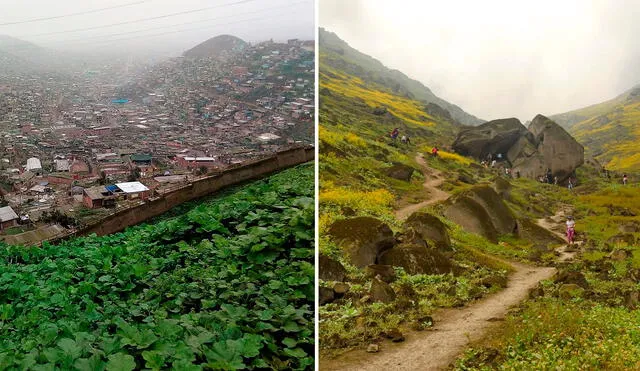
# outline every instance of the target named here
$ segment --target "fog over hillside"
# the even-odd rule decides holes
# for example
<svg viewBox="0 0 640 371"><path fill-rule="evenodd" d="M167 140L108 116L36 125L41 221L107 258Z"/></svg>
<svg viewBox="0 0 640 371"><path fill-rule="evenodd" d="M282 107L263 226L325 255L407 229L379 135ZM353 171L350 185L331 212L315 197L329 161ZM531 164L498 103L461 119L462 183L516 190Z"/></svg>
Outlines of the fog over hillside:
<svg viewBox="0 0 640 371"><path fill-rule="evenodd" d="M355 0L347 2L339 0L321 0L319 25L335 32L353 47L429 86L435 94L486 120L515 116L524 122L539 113L550 115L575 109L610 99L629 89L640 81L640 45L637 41L640 28L637 18L640 11L640 2L627 0L616 2L614 6L608 1L545 1L531 2L491 1L486 2L454 1L401 1Z"/></svg>
<svg viewBox="0 0 640 371"><path fill-rule="evenodd" d="M291 38L314 39L314 6L311 0L294 1L280 0L185 0L181 1L163 0L97 0L53 2L46 0L8 1L1 0L0 4L2 11L0 18L0 35L6 35L59 51L90 53L95 55L114 54L134 54L149 57L177 56L188 48L217 34L231 34L250 42L257 42L266 40L285 41Z"/></svg>

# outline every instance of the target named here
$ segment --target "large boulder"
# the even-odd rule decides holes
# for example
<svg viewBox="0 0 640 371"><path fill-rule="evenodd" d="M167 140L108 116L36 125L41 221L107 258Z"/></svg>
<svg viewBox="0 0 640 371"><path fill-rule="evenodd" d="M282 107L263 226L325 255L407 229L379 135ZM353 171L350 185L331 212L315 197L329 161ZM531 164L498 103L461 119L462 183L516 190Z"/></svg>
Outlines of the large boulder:
<svg viewBox="0 0 640 371"><path fill-rule="evenodd" d="M558 181L563 183L574 173L576 168L584 164L584 148L568 133L559 125L542 115L536 115L527 130L517 119L503 119L491 121L473 128L467 128L460 131L452 146L455 151L461 154L484 159L490 154L504 153L514 172L524 177L535 178L546 173L547 169L551 169L552 174L558 177Z"/></svg>
<svg viewBox="0 0 640 371"><path fill-rule="evenodd" d="M386 175L392 178L404 181L409 182L415 169L407 165L399 163L394 163L392 167L385 170Z"/></svg>
<svg viewBox="0 0 640 371"><path fill-rule="evenodd" d="M530 124L529 130L534 136L537 146L538 152L541 153L544 159L546 168L550 168L554 176L557 176L560 181L563 181L573 174L576 169L584 163L584 147L579 143L565 130L559 125L553 121L542 115L537 115Z"/></svg>
<svg viewBox="0 0 640 371"><path fill-rule="evenodd" d="M461 130L451 147L458 153L468 156L485 159L488 154L494 154L501 153L506 154L509 150L527 130L525 126L516 118L509 118L490 121L476 127L468 128Z"/></svg>
<svg viewBox="0 0 640 371"><path fill-rule="evenodd" d="M473 199L463 195L450 198L445 205L444 216L459 225L463 227L466 231L480 235L493 242L497 242L498 233L495 227L492 223L489 215L482 205L477 202Z"/></svg>
<svg viewBox="0 0 640 371"><path fill-rule="evenodd" d="M448 231L448 227L437 217L428 213L418 211L409 216L409 217L404 223L405 230L406 229L412 228L423 240L431 243L441 249L448 250L451 248L451 242Z"/></svg>
<svg viewBox="0 0 640 371"><path fill-rule="evenodd" d="M346 270L340 262L324 255L320 254L319 257L319 278L326 281L344 281L346 276Z"/></svg>
<svg viewBox="0 0 640 371"><path fill-rule="evenodd" d="M396 267L402 267L408 274L443 274L453 272L453 266L450 260L446 258L443 254L434 249L415 244L403 243L381 254L379 263Z"/></svg>
<svg viewBox="0 0 640 371"><path fill-rule="evenodd" d="M499 234L505 234L512 233L517 230L517 223L515 218L511 211L494 189L487 185L477 185L466 192L466 195L474 200L482 206L487 212L492 223Z"/></svg>
<svg viewBox="0 0 640 371"><path fill-rule="evenodd" d="M387 224L375 218L369 217L355 217L337 221L330 226L328 234L337 245L342 248L350 262L355 266L359 268L363 268L371 264L377 263L378 257L382 252L393 247L395 243L393 232Z"/></svg>

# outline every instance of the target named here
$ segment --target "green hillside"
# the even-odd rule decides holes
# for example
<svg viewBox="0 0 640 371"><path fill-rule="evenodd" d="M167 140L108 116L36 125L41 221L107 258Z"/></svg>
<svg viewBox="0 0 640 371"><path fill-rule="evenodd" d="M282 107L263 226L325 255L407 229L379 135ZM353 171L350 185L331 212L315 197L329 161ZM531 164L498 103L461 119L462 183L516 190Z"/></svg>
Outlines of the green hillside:
<svg viewBox="0 0 640 371"><path fill-rule="evenodd" d="M550 118L568 129L571 134L584 146L587 154L593 156L601 163L611 170L626 171L640 171L640 152L638 145L640 138L640 87L636 87L613 99L605 102L580 109L557 115Z"/></svg>
<svg viewBox="0 0 640 371"><path fill-rule="evenodd" d="M154 370L167 369L190 370L225 370L248 369L300 370L313 368L314 300L314 203L313 198L314 168L308 164L284 171L263 180L229 190L220 195L186 204L151 223L128 228L124 232L106 236L75 238L56 245L44 243L42 248L0 245L0 370Z"/></svg>
<svg viewBox="0 0 640 371"><path fill-rule="evenodd" d="M399 362L395 351L404 348L389 344L406 338L419 339L432 331L422 331L438 325L437 313L448 308L468 307L512 286L507 283L514 270L554 267L559 271L553 278L542 280L532 294L505 318L495 318L495 328L461 354L453 367L460 370L525 369L637 369L640 343L637 329L640 325L640 292L637 283L640 276L640 195L637 178L631 177L631 185L623 186L600 176L598 169L585 165L577 169L578 186L573 190L522 178L514 180L498 170L483 167L474 160L446 151L461 126L440 110L440 116L404 88L395 89L370 71L373 59L359 54L327 50L320 38L320 112L319 116L320 252L328 267L343 266L336 276L323 279L323 267L321 262L320 300L327 300L320 307L320 362L330 369L351 368L350 360L372 361L388 358ZM385 232L398 243L390 250L417 251L416 236L398 212L443 193L458 201L475 190L490 193L490 187L501 193L497 198L518 221L520 230L488 238L457 225L446 211L450 201L442 201L417 208L433 225L444 224L452 243L443 253L440 246L427 239L433 271L413 273L402 266L381 262L384 252L373 265L393 266L385 287L371 265L358 265L350 253L354 247L343 242L363 229L370 234ZM572 253L554 233L561 235L568 214L575 216L580 244ZM388 134L396 127L411 138L411 145L392 141ZM413 169L412 176L403 180L390 176L395 168ZM427 155L433 144L444 149L436 159ZM390 297L373 300L383 286ZM449 264L457 268L447 273L437 271ZM377 229L364 228L375 219ZM574 255L568 260L561 260L567 251ZM439 179L435 186L425 187L428 182ZM366 353L371 346L377 355ZM368 241L364 233L357 238Z"/></svg>
<svg viewBox="0 0 640 371"><path fill-rule="evenodd" d="M351 47L334 33L319 28L319 42L324 66L338 69L350 75L358 77L368 82L375 83L383 87L397 95L423 102L423 104L432 103L448 111L452 118L463 125L479 125L484 121L466 112L459 107L436 96L430 89L419 82L410 78L400 71L387 68L379 61Z"/></svg>

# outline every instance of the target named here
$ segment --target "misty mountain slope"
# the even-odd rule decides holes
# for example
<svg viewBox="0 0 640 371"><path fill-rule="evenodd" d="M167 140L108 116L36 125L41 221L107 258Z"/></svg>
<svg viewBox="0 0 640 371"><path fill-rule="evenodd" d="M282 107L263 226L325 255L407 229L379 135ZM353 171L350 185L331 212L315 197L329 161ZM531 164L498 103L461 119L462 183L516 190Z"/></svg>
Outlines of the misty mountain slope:
<svg viewBox="0 0 640 371"><path fill-rule="evenodd" d="M389 69L376 59L364 54L353 48L335 34L320 27L319 36L320 56L326 66L330 66L338 69L367 81L376 83L386 87L398 95L407 97L417 100L435 104L442 108L446 109L455 120L462 124L469 125L478 125L485 121L466 112L461 108L438 97L427 87L418 81L410 78L400 71Z"/></svg>
<svg viewBox="0 0 640 371"><path fill-rule="evenodd" d="M6 71L3 73L21 73L50 72L55 71L60 72L68 70L72 64L76 63L73 58L72 54L58 51L42 47L33 43L9 36L5 35L0 35L0 71Z"/></svg>
<svg viewBox="0 0 640 371"><path fill-rule="evenodd" d="M244 49L248 45L245 41L237 37L230 35L221 35L214 37L207 40L184 52L183 55L186 57L196 58L211 57L216 57Z"/></svg>
<svg viewBox="0 0 640 371"><path fill-rule="evenodd" d="M637 144L640 140L640 86L637 86L611 100L569 112L552 116L551 118L566 128L580 143L584 145L587 152L608 168L615 170L640 170L640 148Z"/></svg>

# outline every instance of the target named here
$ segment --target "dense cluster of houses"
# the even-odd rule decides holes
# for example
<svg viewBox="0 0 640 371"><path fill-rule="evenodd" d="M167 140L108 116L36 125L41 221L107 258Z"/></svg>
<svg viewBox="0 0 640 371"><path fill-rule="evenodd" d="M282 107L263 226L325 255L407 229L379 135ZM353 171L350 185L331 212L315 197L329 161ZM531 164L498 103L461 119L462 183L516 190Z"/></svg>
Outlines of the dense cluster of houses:
<svg viewBox="0 0 640 371"><path fill-rule="evenodd" d="M126 200L145 200L164 187L171 187L207 173L259 157L296 144L313 142L314 82L313 42L290 40L285 43L266 42L250 46L239 53L220 59L213 58L195 59L180 57L155 65L136 66L113 82L105 71L79 71L72 75L55 75L0 77L0 193L6 206L0 209L1 226L4 230L24 220L36 221L43 212L54 209L77 216L83 208L96 209L108 208Z"/></svg>

